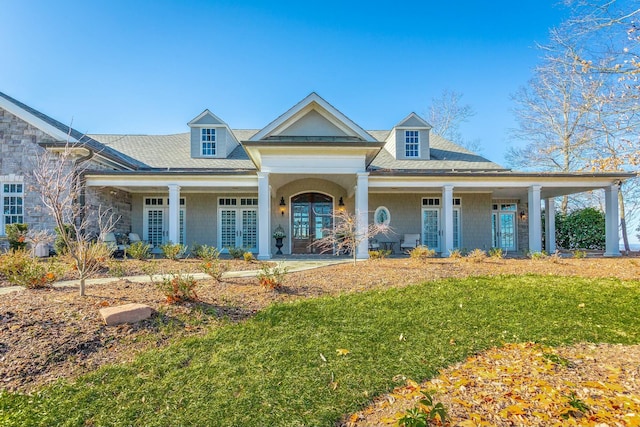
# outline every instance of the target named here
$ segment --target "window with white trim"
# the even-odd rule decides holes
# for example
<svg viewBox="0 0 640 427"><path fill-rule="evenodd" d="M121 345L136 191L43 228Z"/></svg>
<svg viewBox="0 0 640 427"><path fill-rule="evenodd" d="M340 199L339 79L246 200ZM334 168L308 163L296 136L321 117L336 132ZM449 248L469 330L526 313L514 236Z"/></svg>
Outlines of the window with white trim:
<svg viewBox="0 0 640 427"><path fill-rule="evenodd" d="M390 213L389 209L384 206L379 206L376 210L374 214L374 221L376 225L389 225L390 221Z"/></svg>
<svg viewBox="0 0 640 427"><path fill-rule="evenodd" d="M201 128L201 152L202 156L216 156L216 128Z"/></svg>
<svg viewBox="0 0 640 427"><path fill-rule="evenodd" d="M405 157L419 157L420 150L419 147L419 130L405 130Z"/></svg>
<svg viewBox="0 0 640 427"><path fill-rule="evenodd" d="M0 231L0 235L5 235L5 224L24 223L24 184L19 182L15 183L2 183L1 189L2 213L2 221L0 221L1 228Z"/></svg>

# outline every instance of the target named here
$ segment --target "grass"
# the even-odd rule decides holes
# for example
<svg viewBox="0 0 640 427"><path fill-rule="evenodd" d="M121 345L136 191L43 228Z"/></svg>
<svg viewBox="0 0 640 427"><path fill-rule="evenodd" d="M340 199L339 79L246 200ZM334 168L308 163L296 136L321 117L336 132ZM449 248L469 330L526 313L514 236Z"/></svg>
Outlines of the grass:
<svg viewBox="0 0 640 427"><path fill-rule="evenodd" d="M640 339L640 281L627 282L614 279L591 279L538 276L510 276L495 278L450 279L409 287L275 305L246 322L217 328L204 338L192 338L166 348L142 354L134 363L103 368L70 384L63 382L43 389L33 395L0 393L0 425L39 425L226 425L331 426L345 414L359 409L373 397L396 385L393 377L400 375L419 380L434 375L438 369L464 359L467 355L508 342L535 341L558 345L582 342L638 343ZM338 355L337 348L350 350L347 355Z"/></svg>

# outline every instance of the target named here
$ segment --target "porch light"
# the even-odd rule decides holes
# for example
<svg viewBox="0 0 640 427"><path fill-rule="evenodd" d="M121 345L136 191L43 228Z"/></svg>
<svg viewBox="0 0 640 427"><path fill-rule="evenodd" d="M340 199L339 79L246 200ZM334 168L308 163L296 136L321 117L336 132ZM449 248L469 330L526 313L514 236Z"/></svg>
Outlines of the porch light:
<svg viewBox="0 0 640 427"><path fill-rule="evenodd" d="M285 212L286 203L285 202L284 197L281 197L280 203L279 204L280 208L281 216L284 216Z"/></svg>
<svg viewBox="0 0 640 427"><path fill-rule="evenodd" d="M521 220L524 221L528 220L527 219L527 215L525 211L523 211L525 210L521 211L519 215Z"/></svg>
<svg viewBox="0 0 640 427"><path fill-rule="evenodd" d="M340 197L339 200L338 205L340 208L344 208L345 204L344 205L343 197Z"/></svg>

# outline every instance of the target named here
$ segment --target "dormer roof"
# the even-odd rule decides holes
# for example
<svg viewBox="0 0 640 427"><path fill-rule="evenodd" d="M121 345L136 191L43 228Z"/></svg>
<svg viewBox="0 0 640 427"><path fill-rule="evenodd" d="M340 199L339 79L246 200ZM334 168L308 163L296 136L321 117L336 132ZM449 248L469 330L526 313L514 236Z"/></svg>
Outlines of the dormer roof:
<svg viewBox="0 0 640 427"><path fill-rule="evenodd" d="M205 110L189 122L188 121L188 126L193 127L197 127L209 125L221 125L226 126L226 123L210 111L210 110L206 109Z"/></svg>
<svg viewBox="0 0 640 427"><path fill-rule="evenodd" d="M307 140L343 142L378 142L372 136L316 93L314 91L306 97L254 135L249 141L291 141L299 137Z"/></svg>
<svg viewBox="0 0 640 427"><path fill-rule="evenodd" d="M414 112L412 112L395 126L395 128L402 128L423 129L431 129L432 127L431 125Z"/></svg>

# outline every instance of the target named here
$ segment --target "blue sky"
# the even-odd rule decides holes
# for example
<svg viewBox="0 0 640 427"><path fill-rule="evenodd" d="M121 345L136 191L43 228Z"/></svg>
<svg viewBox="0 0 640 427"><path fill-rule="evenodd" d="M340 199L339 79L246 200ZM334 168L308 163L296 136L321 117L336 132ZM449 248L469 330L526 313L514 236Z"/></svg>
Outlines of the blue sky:
<svg viewBox="0 0 640 427"><path fill-rule="evenodd" d="M289 1L70 1L0 0L2 55L0 63L0 90L35 108L83 132L153 134L186 132L186 123L207 107L234 128L262 128L313 90L365 129L389 129L412 111L425 116L431 99L446 89L461 92L477 113L463 129L465 139L479 139L485 156L501 164L510 140L508 130L514 125L510 95L527 82L538 59L535 42L545 42L550 27L560 24L567 12L553 1L535 0L511 1L403 2Z"/></svg>

